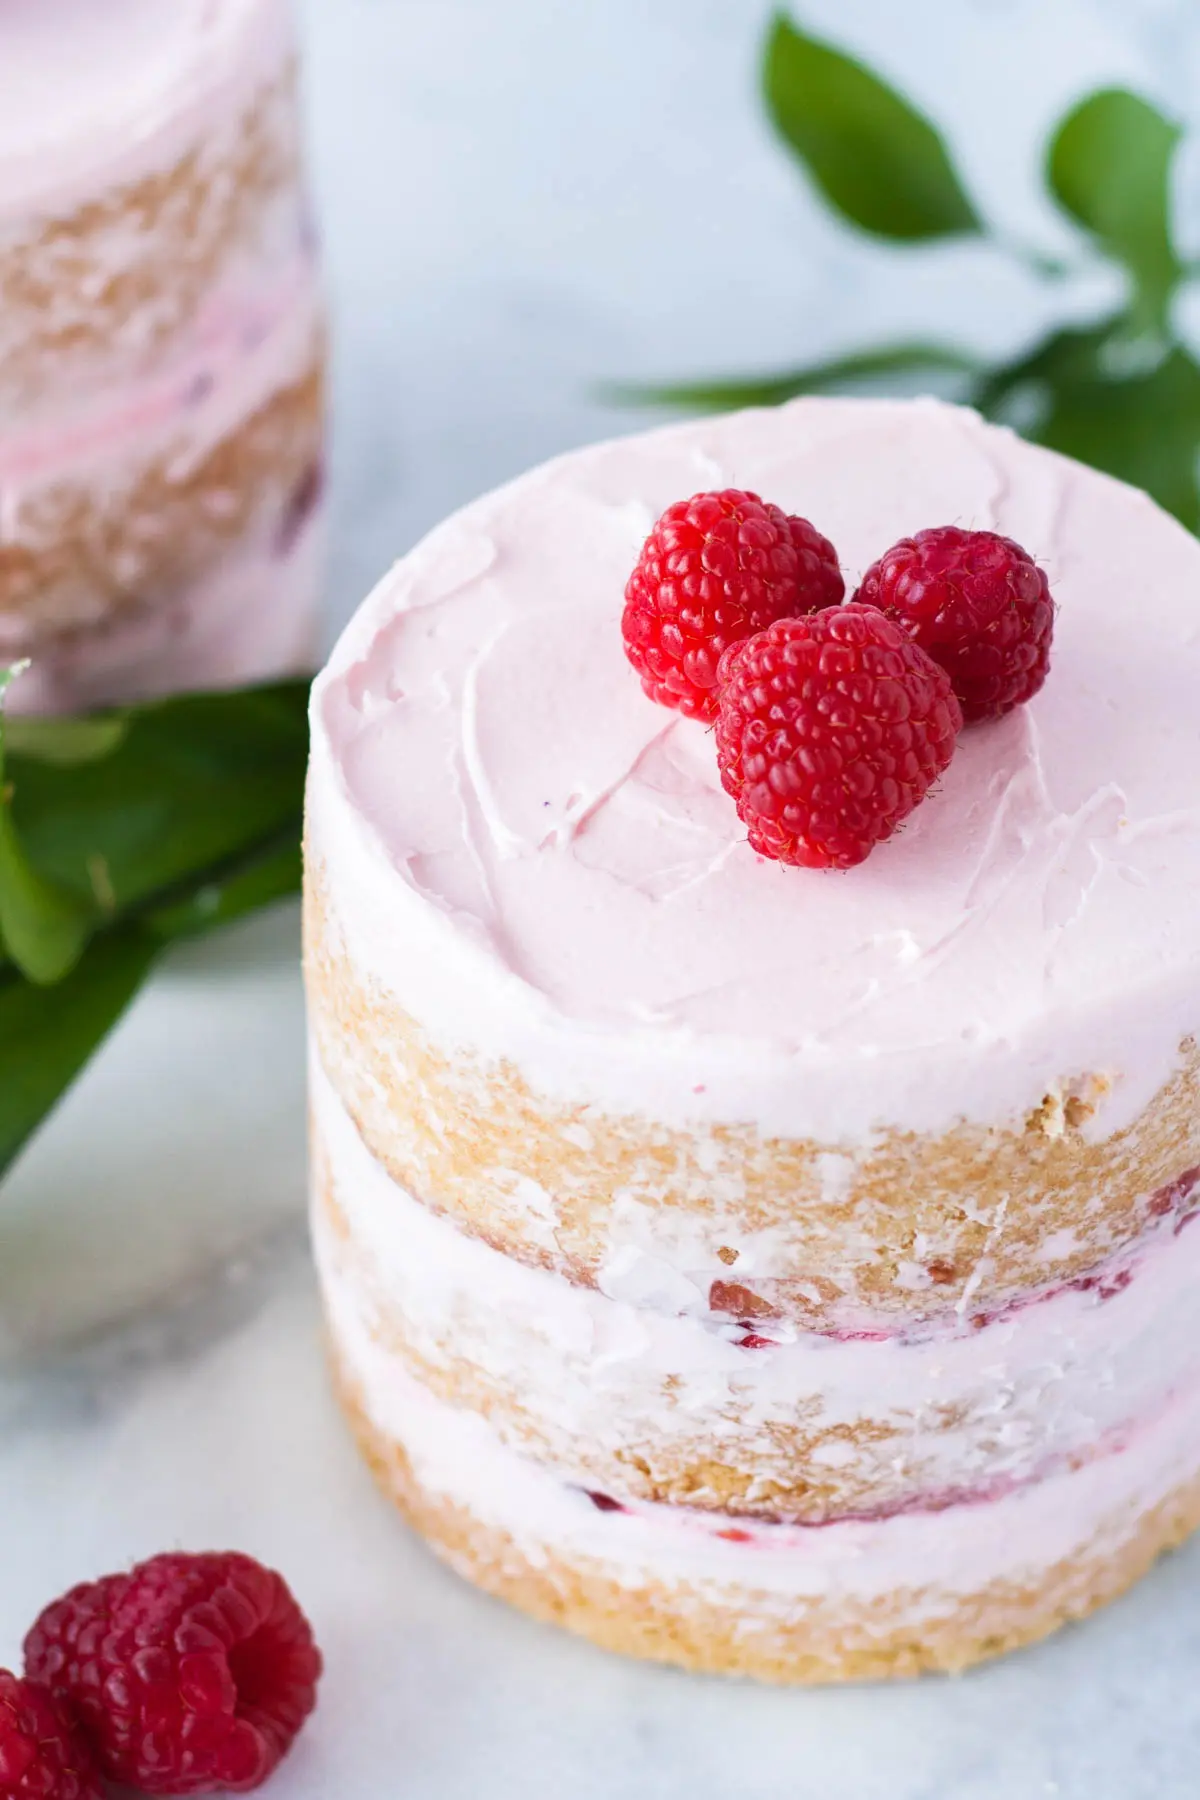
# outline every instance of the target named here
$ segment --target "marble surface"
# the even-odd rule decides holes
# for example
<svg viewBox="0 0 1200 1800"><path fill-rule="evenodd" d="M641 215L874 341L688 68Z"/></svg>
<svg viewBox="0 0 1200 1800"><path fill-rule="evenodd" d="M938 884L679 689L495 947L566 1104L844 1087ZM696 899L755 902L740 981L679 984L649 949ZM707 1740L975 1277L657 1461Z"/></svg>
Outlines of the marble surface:
<svg viewBox="0 0 1200 1800"><path fill-rule="evenodd" d="M743 1792L778 1800L1173 1800L1194 1794L1200 1747L1200 1544L1175 1556L1107 1614L1045 1646L960 1680L877 1690L778 1694L626 1664L522 1620L458 1584L395 1522L347 1444L327 1392L303 1229L304 1117L296 916L289 908L178 956L154 983L0 1193L0 1664L17 1658L21 1634L44 1600L73 1581L168 1546L238 1544L285 1568L314 1617L329 1660L320 1714L271 1791L282 1800L526 1800L529 1795L716 1800ZM597 380L788 364L872 334L970 321L976 342L1014 342L1049 310L1047 295L988 250L945 249L913 260L833 234L764 133L753 103L754 46L766 9L743 0L619 0L577 7L529 0L309 0L306 10L313 140L339 328L336 554L330 590L330 630L387 561L445 509L541 455L626 424L592 394ZM1200 58L1191 0L807 0L804 16L870 51L952 121L975 185L1009 234L1055 249L1070 241L1028 195L1039 132L1075 88L1106 78L1136 79L1184 105ZM1063 298L1083 313L1103 280L1083 267Z"/></svg>

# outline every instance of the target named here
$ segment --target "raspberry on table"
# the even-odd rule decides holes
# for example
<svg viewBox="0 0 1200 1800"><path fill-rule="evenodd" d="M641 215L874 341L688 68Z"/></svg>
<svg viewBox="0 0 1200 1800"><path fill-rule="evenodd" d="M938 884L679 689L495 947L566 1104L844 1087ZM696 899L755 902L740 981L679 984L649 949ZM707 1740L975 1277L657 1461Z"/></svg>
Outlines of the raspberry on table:
<svg viewBox="0 0 1200 1800"><path fill-rule="evenodd" d="M21 1679L6 1670L0 1670L0 1796L5 1800L101 1800L101 1787L92 1759L64 1705L44 1687Z"/></svg>
<svg viewBox="0 0 1200 1800"><path fill-rule="evenodd" d="M717 671L721 656L731 646L783 617L794 616L840 603L846 591L834 548L807 520L786 513L747 490L729 489L698 494L666 509L650 533L626 587L622 630L627 655L650 698L691 716L710 721L717 711Z"/></svg>
<svg viewBox="0 0 1200 1800"><path fill-rule="evenodd" d="M873 607L851 603L802 617L781 620L728 652L723 660L716 742L722 784L735 801L753 848L764 856L802 867L847 869L859 863L910 814L950 763L963 716L946 673L898 626Z"/></svg>
<svg viewBox="0 0 1200 1800"><path fill-rule="evenodd" d="M113 1781L161 1795L248 1791L264 1782L284 1756L314 1706L322 1662L309 1625L282 1577L238 1553L184 1554L163 1554L125 1573L78 1586L43 1612L25 1640L26 1671L70 1707L88 1738L102 1773Z"/></svg>
<svg viewBox="0 0 1200 1800"><path fill-rule="evenodd" d="M949 673L967 722L999 717L1033 697L1047 677L1055 611L1046 575L1020 545L995 533L948 526L925 530L896 544L867 571L853 599L877 607L897 622Z"/></svg>

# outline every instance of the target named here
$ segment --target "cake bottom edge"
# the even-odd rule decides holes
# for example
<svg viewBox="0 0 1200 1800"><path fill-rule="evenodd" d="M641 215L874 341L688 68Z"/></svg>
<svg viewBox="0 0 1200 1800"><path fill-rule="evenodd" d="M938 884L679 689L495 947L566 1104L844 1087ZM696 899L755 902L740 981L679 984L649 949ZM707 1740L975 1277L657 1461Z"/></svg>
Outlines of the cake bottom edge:
<svg viewBox="0 0 1200 1800"><path fill-rule="evenodd" d="M600 1556L525 1538L423 1476L404 1442L373 1419L359 1383L333 1344L330 1355L336 1397L377 1484L438 1558L465 1580L540 1622L555 1625L612 1652L700 1673L746 1678L777 1685L820 1685L905 1679L931 1673L954 1674L1039 1641L1118 1598L1200 1526L1200 1473L1191 1474L1151 1506L1127 1516L1115 1539L1111 1523L1072 1553L1023 1580L995 1578L953 1596L953 1603L906 1588L889 1595L791 1595L786 1609L763 1605L751 1579L743 1588L689 1582L670 1569L632 1580Z"/></svg>
<svg viewBox="0 0 1200 1800"><path fill-rule="evenodd" d="M28 668L13 685L10 706L15 713L65 714L142 701L179 693L223 690L272 680L310 675L319 662L319 616L327 549L326 507L319 500L299 525L292 541L283 549L257 530L222 550L211 564L157 603L31 649Z"/></svg>

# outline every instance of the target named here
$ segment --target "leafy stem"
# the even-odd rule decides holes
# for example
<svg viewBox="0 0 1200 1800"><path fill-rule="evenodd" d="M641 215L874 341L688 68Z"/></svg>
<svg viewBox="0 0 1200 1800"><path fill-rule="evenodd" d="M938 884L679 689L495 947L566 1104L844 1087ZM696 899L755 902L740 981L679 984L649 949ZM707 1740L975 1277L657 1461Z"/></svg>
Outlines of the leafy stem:
<svg viewBox="0 0 1200 1800"><path fill-rule="evenodd" d="M299 890L300 835L307 748L307 683L287 682L235 693L183 697L88 719L0 719L0 1175L6 1169L115 1023L165 948L175 941L205 933ZM0 676L0 701L11 677Z"/></svg>
<svg viewBox="0 0 1200 1800"><path fill-rule="evenodd" d="M776 404L799 395L859 391L902 391L939 385L1027 435L1141 486L1194 531L1200 531L1200 367L1173 330L1173 303L1182 284L1200 271L1179 254L1171 225L1171 177L1182 129L1139 94L1111 87L1084 96L1053 128L1046 149L1043 172L1050 197L1077 233L1085 257L1123 272L1128 292L1121 307L1083 327L1062 326L998 364L956 346L924 343L869 347L774 374L609 390L617 399L703 409ZM1076 272L1076 264L1014 241L991 226L973 201L940 127L860 61L778 13L769 26L763 51L762 90L770 124L829 208L849 228L916 253L923 244L974 237L1051 281Z"/></svg>

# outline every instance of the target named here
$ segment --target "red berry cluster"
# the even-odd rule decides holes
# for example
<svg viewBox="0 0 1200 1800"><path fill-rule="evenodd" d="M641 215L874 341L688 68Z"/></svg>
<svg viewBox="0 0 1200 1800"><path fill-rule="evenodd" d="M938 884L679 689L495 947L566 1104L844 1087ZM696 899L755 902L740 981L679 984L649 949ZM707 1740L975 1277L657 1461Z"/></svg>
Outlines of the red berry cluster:
<svg viewBox="0 0 1200 1800"><path fill-rule="evenodd" d="M656 522L627 585L622 626L626 652L650 698L715 724L720 775L757 852L783 862L815 868L850 868L899 827L949 765L963 724L1000 717L1038 692L1048 672L1054 610L1045 574L1019 545L994 533L944 526L900 541L869 569L849 603L834 548L811 524L745 491L729 489L674 504Z"/></svg>
<svg viewBox="0 0 1200 1800"><path fill-rule="evenodd" d="M310 1626L282 1577L243 1554L161 1555L129 1571L77 1587L43 1611L25 1640L25 1680L0 1669L0 1800L101 1800L106 1781L156 1796L256 1789L277 1768L314 1706L322 1662Z"/></svg>
<svg viewBox="0 0 1200 1800"><path fill-rule="evenodd" d="M789 515L750 492L730 489L700 494L667 508L652 530L626 588L623 628L626 651L650 698L707 721L716 718L719 663L724 650L783 618L838 604L844 596L844 583L834 548L807 520Z"/></svg>
<svg viewBox="0 0 1200 1800"><path fill-rule="evenodd" d="M1045 681L1048 671L1054 612L1047 577L1023 548L1007 538L985 531L969 531L952 526L923 531L896 544L866 572L854 598L892 616L949 673L967 723L999 717L1032 698Z"/></svg>

